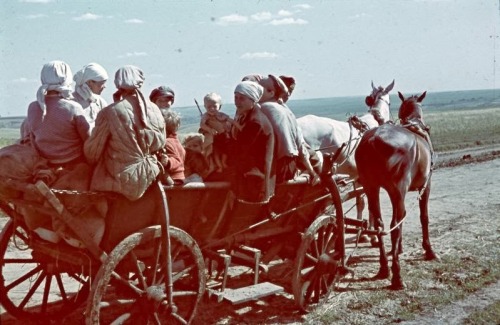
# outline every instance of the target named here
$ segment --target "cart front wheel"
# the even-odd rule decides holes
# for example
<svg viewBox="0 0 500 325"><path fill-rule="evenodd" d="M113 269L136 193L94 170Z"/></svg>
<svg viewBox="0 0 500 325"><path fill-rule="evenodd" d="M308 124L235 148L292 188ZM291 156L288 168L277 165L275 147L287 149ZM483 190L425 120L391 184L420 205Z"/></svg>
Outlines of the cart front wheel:
<svg viewBox="0 0 500 325"><path fill-rule="evenodd" d="M170 249L172 260L172 306L167 293L166 255L163 248L161 234L161 226L152 226L130 235L116 246L101 267L93 284L87 305L86 318L87 324L146 324L151 323L160 324L189 324L195 316L197 307L205 288L205 268L201 251L196 243L186 232L174 227L169 227L170 239L171 244Z"/></svg>
<svg viewBox="0 0 500 325"><path fill-rule="evenodd" d="M304 234L302 241L296 256L292 281L293 292L295 301L301 310L307 312L308 308L311 304L316 304L329 293L333 283L337 278L342 258L340 254L338 239L339 240L335 219L330 216L320 216L312 223Z"/></svg>

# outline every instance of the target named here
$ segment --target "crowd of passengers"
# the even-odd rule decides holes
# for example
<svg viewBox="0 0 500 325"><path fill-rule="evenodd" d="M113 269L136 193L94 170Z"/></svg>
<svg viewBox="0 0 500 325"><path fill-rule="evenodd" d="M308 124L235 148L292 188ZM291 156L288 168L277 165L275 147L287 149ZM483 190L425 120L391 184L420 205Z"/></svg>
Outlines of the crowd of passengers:
<svg viewBox="0 0 500 325"><path fill-rule="evenodd" d="M97 63L90 63L73 75L70 66L62 61L52 61L42 66L41 83L34 101L29 105L26 118L21 127L21 143L32 148L47 164L36 167L43 172L37 174L52 187L115 193L124 198L117 204L109 204L101 214L106 214L109 209L114 210L114 215L135 210L144 214L158 208L147 200L153 182L159 178L163 183L174 186L185 184L192 181L229 181L237 200L250 203L267 203L274 194L276 184L291 180L301 173L309 174L311 183L317 184L319 177L312 164L314 154L304 141L295 116L286 103L295 86L295 81L292 77L269 75L247 75L237 82L234 92L235 114L233 118L221 111L222 99L217 92L209 92L204 98L205 113L201 117L199 133L180 142L178 132L181 122L180 114L171 108L175 99L175 92L165 85L154 89L148 97L141 91L145 78L143 71L136 66L126 65L117 70L114 76L115 90L112 103L108 105L101 95L109 78L105 69ZM142 220L130 220L139 228L149 222ZM117 240L128 231L115 230Z"/></svg>

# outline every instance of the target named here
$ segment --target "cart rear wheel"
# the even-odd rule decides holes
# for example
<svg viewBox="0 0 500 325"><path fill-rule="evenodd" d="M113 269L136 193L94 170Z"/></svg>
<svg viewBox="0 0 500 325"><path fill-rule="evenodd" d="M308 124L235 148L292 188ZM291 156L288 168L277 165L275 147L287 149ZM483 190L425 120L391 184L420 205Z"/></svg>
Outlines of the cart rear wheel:
<svg viewBox="0 0 500 325"><path fill-rule="evenodd" d="M19 319L32 321L53 320L59 319L74 311L76 307L85 301L88 295L89 287L89 277L78 272L73 272L62 262L48 256L42 261L29 246L28 232L11 218L4 227L0 236L0 301L7 312Z"/></svg>
<svg viewBox="0 0 500 325"><path fill-rule="evenodd" d="M201 251L196 243L186 232L174 227L169 227L171 246L173 289L173 306L169 305L166 290L166 259L163 248L161 234L161 225L146 228L127 237L115 247L99 271L93 285L87 306L86 319L87 324L107 324L112 323L129 324L144 324L151 323L173 324L177 323L184 324L190 323L195 316L197 307L205 288L205 268Z"/></svg>
<svg viewBox="0 0 500 325"><path fill-rule="evenodd" d="M292 282L294 297L295 301L301 310L308 311L309 305L319 303L321 298L325 297L330 291L331 286L337 278L339 267L342 259L341 252L338 248L338 230L336 224L335 219L330 216L319 216L310 226L304 235L296 257Z"/></svg>

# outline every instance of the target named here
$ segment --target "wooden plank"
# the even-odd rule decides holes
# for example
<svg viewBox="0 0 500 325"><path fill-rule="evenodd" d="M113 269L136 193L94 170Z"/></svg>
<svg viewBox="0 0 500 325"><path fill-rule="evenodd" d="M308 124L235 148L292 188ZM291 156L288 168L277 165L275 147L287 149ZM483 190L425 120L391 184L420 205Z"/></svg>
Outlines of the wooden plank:
<svg viewBox="0 0 500 325"><path fill-rule="evenodd" d="M257 299L284 291L283 287L268 282L264 282L253 285L236 289L227 289L223 292L224 298L229 301L233 304L237 304Z"/></svg>

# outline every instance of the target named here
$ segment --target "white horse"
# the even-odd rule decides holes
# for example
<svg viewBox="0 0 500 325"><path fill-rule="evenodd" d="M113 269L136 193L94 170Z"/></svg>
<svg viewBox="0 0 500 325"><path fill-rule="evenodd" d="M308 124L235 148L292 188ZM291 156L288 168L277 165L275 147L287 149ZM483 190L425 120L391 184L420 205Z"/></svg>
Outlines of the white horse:
<svg viewBox="0 0 500 325"><path fill-rule="evenodd" d="M307 115L297 119L298 124L302 131L305 142L314 150L324 153L337 154L336 160L337 166L336 173L343 174L347 174L354 182L354 187L358 187L358 174L354 154L360 139L362 135L362 131L355 127L351 117L350 122L338 121L333 119L311 115ZM370 95L366 97L365 102L369 108L368 113L356 118L357 124L362 126L365 130L377 127L391 120L389 92L394 88L395 79L385 89L381 86L375 87L372 80L372 91ZM356 199L357 213L357 218L361 220L364 207L364 201L359 195ZM376 245L376 239L372 238L372 244ZM366 236L361 239L364 241L368 240Z"/></svg>
<svg viewBox="0 0 500 325"><path fill-rule="evenodd" d="M342 147L336 160L338 164L337 173L347 174L356 181L358 177L356 165L354 158L354 152L361 135L360 131L348 122L334 120L329 118L312 115L307 115L297 119L297 122L302 131L305 142L314 150L324 153L336 153L338 149ZM376 127L391 120L390 111L390 107L389 92L393 89L395 80L385 88L380 85L377 89L372 82L372 93L366 97L366 103L369 107L368 113L357 118L369 129Z"/></svg>

